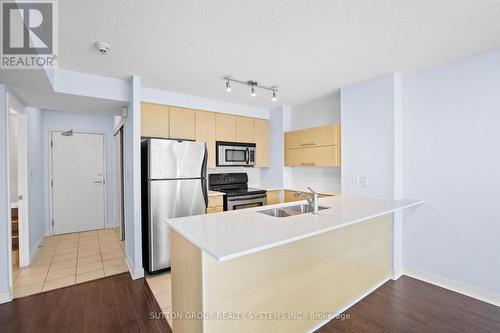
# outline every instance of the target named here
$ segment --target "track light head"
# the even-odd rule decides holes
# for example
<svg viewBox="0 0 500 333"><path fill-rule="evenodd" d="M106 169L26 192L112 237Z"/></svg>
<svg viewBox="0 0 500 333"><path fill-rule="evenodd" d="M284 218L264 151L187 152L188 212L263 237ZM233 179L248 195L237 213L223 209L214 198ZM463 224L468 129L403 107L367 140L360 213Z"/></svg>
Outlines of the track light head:
<svg viewBox="0 0 500 333"><path fill-rule="evenodd" d="M226 91L229 92L232 90L231 85L230 87L230 82L231 81L227 80L225 86L226 84Z"/></svg>
<svg viewBox="0 0 500 333"><path fill-rule="evenodd" d="M275 102L277 101L277 95L275 90L273 90L272 101Z"/></svg>
<svg viewBox="0 0 500 333"><path fill-rule="evenodd" d="M256 96L256 94L254 86L252 86L251 89L251 96L254 97Z"/></svg>

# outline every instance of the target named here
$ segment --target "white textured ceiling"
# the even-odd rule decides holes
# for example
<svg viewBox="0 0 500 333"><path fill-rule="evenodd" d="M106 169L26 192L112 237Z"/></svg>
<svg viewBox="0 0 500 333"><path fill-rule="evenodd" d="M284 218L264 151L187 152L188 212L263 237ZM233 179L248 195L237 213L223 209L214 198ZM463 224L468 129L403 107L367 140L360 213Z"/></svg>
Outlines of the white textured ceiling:
<svg viewBox="0 0 500 333"><path fill-rule="evenodd" d="M127 0L59 0L60 22L59 65L63 68L125 79L132 74L142 76L143 86L262 107L273 107L269 94L258 90L259 96L251 98L246 87L234 86L233 92L226 94L221 77L227 74L243 80L255 79L264 84L279 86L280 104L296 105L327 94L345 85L391 71L410 72L495 48L500 47L500 0L287 0L227 0L213 1L201 0L149 1ZM98 55L93 46L94 41L108 41L113 49L108 56Z"/></svg>

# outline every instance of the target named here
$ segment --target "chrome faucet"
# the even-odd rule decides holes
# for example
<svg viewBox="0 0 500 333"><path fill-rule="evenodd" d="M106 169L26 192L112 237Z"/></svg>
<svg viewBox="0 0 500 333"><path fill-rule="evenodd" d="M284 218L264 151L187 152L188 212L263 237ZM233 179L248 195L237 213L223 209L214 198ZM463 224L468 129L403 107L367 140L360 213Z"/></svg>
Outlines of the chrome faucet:
<svg viewBox="0 0 500 333"><path fill-rule="evenodd" d="M312 193L301 192L297 192L293 195L296 197L303 197L308 203L311 206L313 215L314 214L318 214L318 194L312 188L308 187L306 188Z"/></svg>

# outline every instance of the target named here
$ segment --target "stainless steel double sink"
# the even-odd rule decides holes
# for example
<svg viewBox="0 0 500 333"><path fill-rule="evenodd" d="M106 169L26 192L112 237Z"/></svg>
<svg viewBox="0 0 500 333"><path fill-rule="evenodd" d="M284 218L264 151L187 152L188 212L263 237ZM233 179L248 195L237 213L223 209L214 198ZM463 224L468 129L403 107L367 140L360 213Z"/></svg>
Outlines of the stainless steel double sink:
<svg viewBox="0 0 500 333"><path fill-rule="evenodd" d="M271 209L256 211L259 213L264 214L275 217L286 217L298 215L312 212L312 206L305 204L298 205L288 206L283 207L279 207ZM324 210L330 207L319 206L317 210Z"/></svg>

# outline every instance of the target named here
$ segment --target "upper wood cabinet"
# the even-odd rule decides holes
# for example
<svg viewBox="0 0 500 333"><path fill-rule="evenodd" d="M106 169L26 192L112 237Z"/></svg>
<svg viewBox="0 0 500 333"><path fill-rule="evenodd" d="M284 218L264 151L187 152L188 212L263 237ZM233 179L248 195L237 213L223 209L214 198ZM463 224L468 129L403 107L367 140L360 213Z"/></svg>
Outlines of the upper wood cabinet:
<svg viewBox="0 0 500 333"><path fill-rule="evenodd" d="M340 124L333 124L324 126L285 133L285 166L308 166L312 167L317 166L340 166Z"/></svg>
<svg viewBox="0 0 500 333"><path fill-rule="evenodd" d="M195 141L206 142L208 151L208 160L207 164L209 168L213 168L217 165L215 160L216 156L215 146L216 136L216 114L212 112L201 111L197 110L196 113L196 136Z"/></svg>
<svg viewBox="0 0 500 333"><path fill-rule="evenodd" d="M232 142L236 141L236 116L227 114L220 113L216 113L216 141L228 141Z"/></svg>
<svg viewBox="0 0 500 333"><path fill-rule="evenodd" d="M236 142L252 143L256 142L254 140L254 122L253 118L238 116L236 118Z"/></svg>
<svg viewBox="0 0 500 333"><path fill-rule="evenodd" d="M141 103L141 136L146 137L150 137L169 138L169 111L170 107L168 105L164 105L149 103Z"/></svg>
<svg viewBox="0 0 500 333"><path fill-rule="evenodd" d="M256 143L256 167L269 167L269 121L261 119L253 119L254 142Z"/></svg>
<svg viewBox="0 0 500 333"><path fill-rule="evenodd" d="M340 124L333 124L314 128L306 129L295 131L285 133L285 148L296 148L316 146L338 145L340 140Z"/></svg>
<svg viewBox="0 0 500 333"><path fill-rule="evenodd" d="M184 108L175 107L171 106L170 109L170 127L169 134L170 138L177 139L195 140L196 135L195 132L195 110Z"/></svg>

